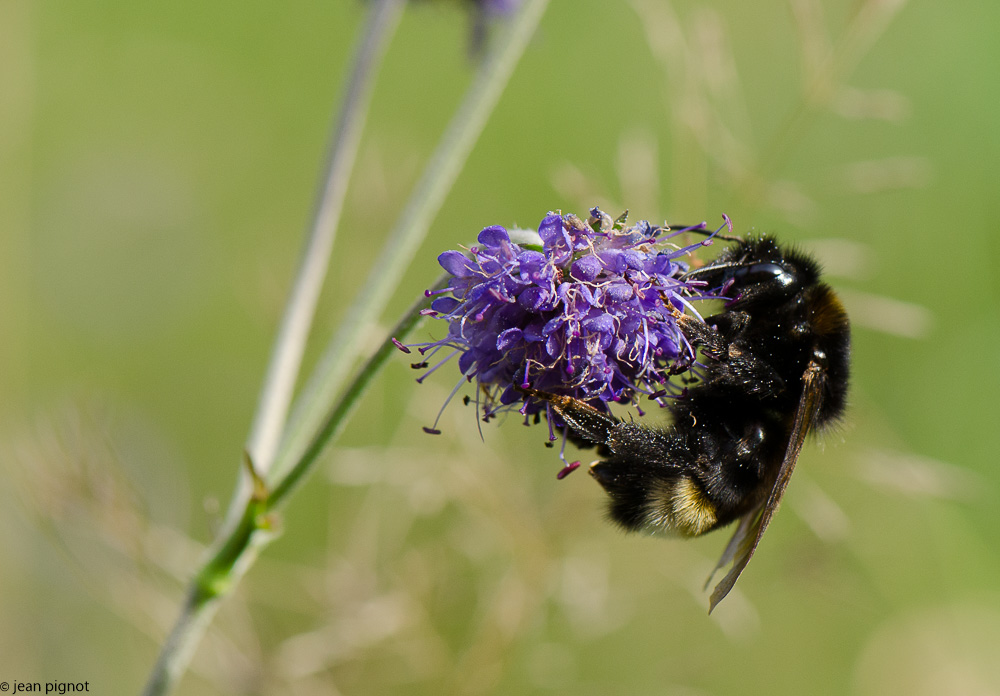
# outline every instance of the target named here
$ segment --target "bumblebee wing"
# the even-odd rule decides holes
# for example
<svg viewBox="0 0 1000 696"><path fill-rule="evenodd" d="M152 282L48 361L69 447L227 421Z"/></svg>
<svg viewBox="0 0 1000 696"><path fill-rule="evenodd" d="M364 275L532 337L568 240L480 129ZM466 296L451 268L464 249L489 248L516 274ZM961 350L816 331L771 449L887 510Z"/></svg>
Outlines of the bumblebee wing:
<svg viewBox="0 0 1000 696"><path fill-rule="evenodd" d="M786 451L772 489L765 502L741 518L738 526L709 580L722 567L732 562L732 566L724 578L715 586L710 599L710 612L725 598L750 560L771 519L776 511L790 479L804 442L818 412L825 384L825 374L822 367L812 359L803 374L803 392L794 419Z"/></svg>
<svg viewBox="0 0 1000 696"><path fill-rule="evenodd" d="M758 506L752 511L739 519L738 525L719 560L704 584L706 590L714 576L718 573L720 569L732 563L737 554L743 555L749 542L751 530L758 519L763 508L763 504ZM722 585L721 581L716 590Z"/></svg>

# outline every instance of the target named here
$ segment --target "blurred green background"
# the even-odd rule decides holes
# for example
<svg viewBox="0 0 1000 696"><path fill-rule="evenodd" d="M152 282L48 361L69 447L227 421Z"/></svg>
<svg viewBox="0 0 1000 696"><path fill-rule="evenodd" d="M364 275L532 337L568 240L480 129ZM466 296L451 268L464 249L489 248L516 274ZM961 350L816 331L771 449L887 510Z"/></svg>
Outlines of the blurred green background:
<svg viewBox="0 0 1000 696"><path fill-rule="evenodd" d="M492 224L534 226L548 210L631 209L633 219L716 222L727 212L739 231L768 230L819 255L856 322L852 405L844 426L807 446L779 516L733 594L710 617L701 584L728 539L727 531L689 542L626 536L603 522L603 494L585 474L555 480L559 462L540 429L522 429L515 418L477 430L473 411L453 402L436 438L422 434L458 376L454 370L418 387L403 355L376 382L340 441L286 510L283 537L270 547L217 617L179 691L186 694L958 694L1000 694L1000 530L997 399L1000 130L1000 5L992 0L760 0L555 0L385 319L387 325L439 273L434 258ZM310 213L333 112L364 9L360 3L189 2L133 3L8 0L0 5L0 468L0 681L89 681L92 693L138 693L200 556L225 511L272 339ZM380 76L310 354L316 356L354 294L473 73L467 12L442 1L408 8ZM427 324L419 336L440 335L442 326Z"/></svg>

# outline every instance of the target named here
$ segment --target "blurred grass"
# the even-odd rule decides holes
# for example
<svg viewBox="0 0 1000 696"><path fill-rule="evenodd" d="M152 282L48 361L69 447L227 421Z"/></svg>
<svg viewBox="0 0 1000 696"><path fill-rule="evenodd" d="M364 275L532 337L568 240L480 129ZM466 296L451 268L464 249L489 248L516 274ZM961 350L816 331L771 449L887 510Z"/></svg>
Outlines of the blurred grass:
<svg viewBox="0 0 1000 696"><path fill-rule="evenodd" d="M401 310L436 274L434 257L494 223L533 225L551 208L580 212L594 204L633 206L633 218L713 221L726 211L738 227L771 230L822 255L857 320L852 410L842 430L807 448L779 519L734 594L709 618L700 586L726 538L714 535L692 542L625 537L601 521L601 492L580 474L556 484L557 460L539 431L491 425L480 442L470 410L453 405L438 439L420 432L449 390L451 377L417 388L404 360L391 367L372 390L326 466L287 508L285 531L222 613L182 687L184 693L765 693L866 694L999 693L1000 674L988 646L1000 644L998 468L996 345L1000 344L996 186L1000 167L997 4L907 2L846 80L855 91L814 113L765 180L771 195L754 196L726 159L708 154L696 131L717 118L751 162L766 158L800 99L804 60L794 12L808 2L645 2L654 12L673 7L681 30L668 80L645 39L650 24L627 1L553 2L541 28L391 310ZM0 292L0 391L0 467L0 680L88 681L102 694L138 691L202 544L207 543L230 493L266 357L312 202L329 118L362 9L356 2L308 5L47 3L12 1L0 7ZM380 80L316 333L313 357L353 294L472 72L466 60L467 17L438 3L409 9ZM823 3L823 29L834 44L861 3ZM632 142L656 144L651 170L633 153L623 174L617 163ZM885 333L899 319L916 338ZM908 303L888 312L877 297Z"/></svg>

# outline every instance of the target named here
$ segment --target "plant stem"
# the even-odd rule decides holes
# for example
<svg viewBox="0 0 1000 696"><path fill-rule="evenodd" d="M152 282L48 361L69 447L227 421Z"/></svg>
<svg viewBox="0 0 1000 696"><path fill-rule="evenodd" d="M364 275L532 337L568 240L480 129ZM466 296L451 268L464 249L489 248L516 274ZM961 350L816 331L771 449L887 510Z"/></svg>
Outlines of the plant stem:
<svg viewBox="0 0 1000 696"><path fill-rule="evenodd" d="M383 251L329 346L291 414L269 481L281 481L312 440L371 331L418 249L479 136L548 4L548 0L526 0L523 6L485 58L463 102L457 111L384 246Z"/></svg>
<svg viewBox="0 0 1000 696"><path fill-rule="evenodd" d="M199 639L209 624L220 602L251 566L261 549L277 537L272 530L273 514L311 469L321 451L339 433L362 394L387 361L398 349L388 338L357 374L303 455L278 487L271 491L260 490L260 495L252 495L247 502L237 523L228 535L216 544L214 553L199 571L190 586L181 614L166 641L144 692L144 696L156 696L168 693L188 664ZM420 311L430 305L432 298L423 297L408 310L390 335L403 340L423 318ZM441 278L434 289L442 288L448 280Z"/></svg>
<svg viewBox="0 0 1000 696"><path fill-rule="evenodd" d="M358 47L340 111L336 118L323 181L310 229L300 260L299 269L282 318L246 447L258 472L265 473L272 463L286 418L321 288L324 282L350 176L357 154L379 61L396 27L404 5L403 0L380 0L373 4L363 38Z"/></svg>
<svg viewBox="0 0 1000 696"><path fill-rule="evenodd" d="M360 396L395 348L388 340L359 371L338 401L333 401L371 326L378 318L451 187L488 118L549 1L528 0L500 40L498 48L490 53L394 230L365 290L350 312L314 378L309 389L296 410L296 438L290 437L285 415L328 258L360 126L340 126L332 148L326 187L300 269L310 280L298 279L289 301L248 445L252 473L258 474L262 465L276 484L271 492L249 484L246 475L230 509L230 520L191 585L181 613L165 643L145 689L144 696L166 695L182 674L220 602L251 566L261 548L273 539L270 512L283 503L311 469L322 449L339 431ZM392 335L401 338L413 328L430 300L424 297L405 317ZM376 21L379 12L398 5L402 0L379 0L373 9L367 32L384 31L387 26ZM274 428L285 430L280 442L302 442L297 451L284 445L274 460ZM368 86L355 89L353 78L346 99L367 102ZM358 119L360 113L345 105L342 118ZM355 68L365 64L366 40L361 46Z"/></svg>
<svg viewBox="0 0 1000 696"><path fill-rule="evenodd" d="M169 693L186 669L201 637L212 620L221 600L252 564L257 552L274 535L270 533L269 520L265 515L266 503L251 495L238 521L227 536L218 543L213 554L196 575L190 585L178 618L163 645L143 692L143 696L159 696Z"/></svg>
<svg viewBox="0 0 1000 696"><path fill-rule="evenodd" d="M405 338L416 326L422 317L421 310L430 306L433 297L423 297L411 307L380 347L357 374L317 432L304 452L278 484L270 493L268 500L271 509L278 508L309 472L325 446L336 439L371 380L382 368L390 356L399 352L392 340ZM433 287L432 291L440 290L448 284L449 276L442 276Z"/></svg>
<svg viewBox="0 0 1000 696"><path fill-rule="evenodd" d="M319 294L324 281L348 183L356 156L379 61L401 15L405 0L375 0L353 60L351 74L334 127L323 184L297 274L277 336L246 447L254 472L266 471L270 467L283 429ZM269 535L265 506L252 492L250 478L243 469L226 521L208 560L193 581L178 618L160 652L143 693L147 696L167 694L187 667L196 646L215 613L219 601L252 563L255 553Z"/></svg>

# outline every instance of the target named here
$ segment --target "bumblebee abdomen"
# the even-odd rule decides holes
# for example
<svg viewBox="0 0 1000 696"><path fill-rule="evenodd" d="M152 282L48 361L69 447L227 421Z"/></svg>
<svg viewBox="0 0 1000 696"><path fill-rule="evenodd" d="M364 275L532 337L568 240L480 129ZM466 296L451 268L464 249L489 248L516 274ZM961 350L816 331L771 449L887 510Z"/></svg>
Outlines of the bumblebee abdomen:
<svg viewBox="0 0 1000 696"><path fill-rule="evenodd" d="M840 300L831 288L821 282L810 289L808 300L810 326L817 336L838 339L849 334L849 320L846 312Z"/></svg>
<svg viewBox="0 0 1000 696"><path fill-rule="evenodd" d="M650 528L668 530L684 536L697 536L715 528L719 522L716 506L697 482L688 477L683 476L675 480L651 488L646 503L647 524Z"/></svg>
<svg viewBox="0 0 1000 696"><path fill-rule="evenodd" d="M838 419L844 413L849 382L850 338L850 324L848 316L840 300L830 287L820 283L811 288L807 298L809 310L809 321L813 342L812 359L822 365L824 372L822 399L814 424L818 428Z"/></svg>
<svg viewBox="0 0 1000 696"><path fill-rule="evenodd" d="M626 469L618 462L598 462L591 466L591 474L608 493L611 499L609 515L613 521L628 531L643 531L672 533L684 536L696 536L714 529L719 523L716 506L699 483L689 476L681 473L651 472L640 479L622 474Z"/></svg>

